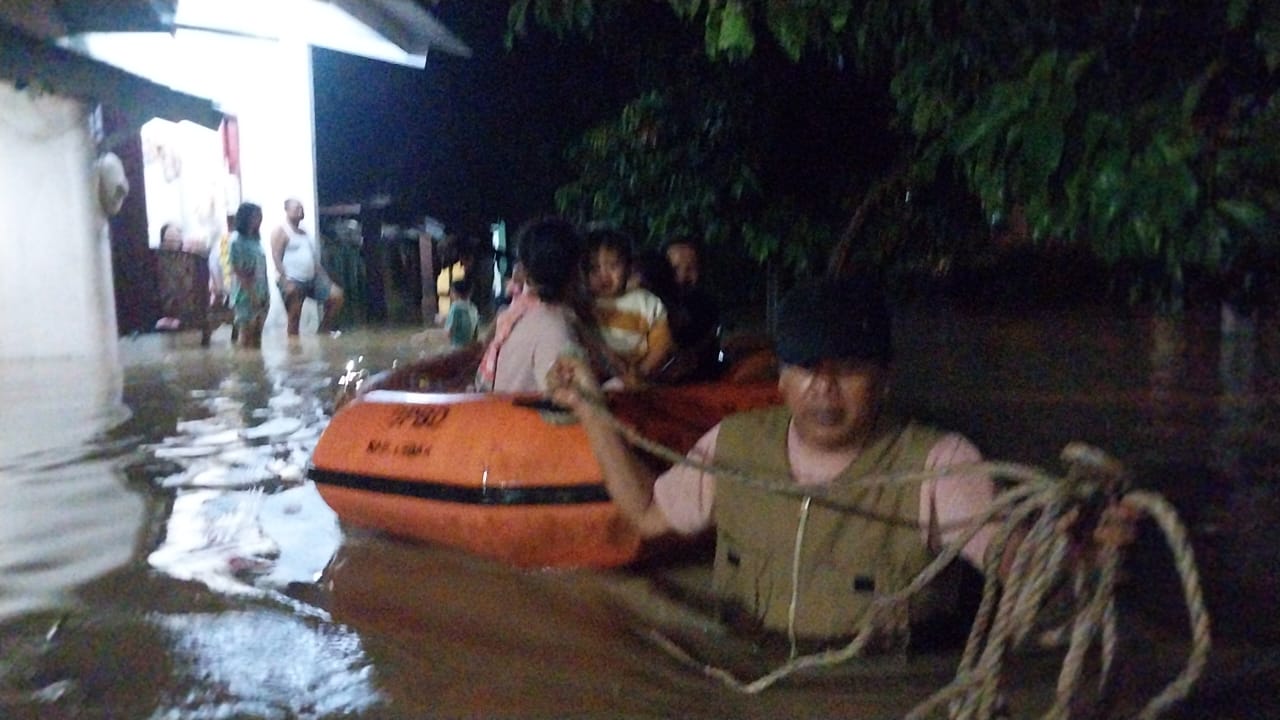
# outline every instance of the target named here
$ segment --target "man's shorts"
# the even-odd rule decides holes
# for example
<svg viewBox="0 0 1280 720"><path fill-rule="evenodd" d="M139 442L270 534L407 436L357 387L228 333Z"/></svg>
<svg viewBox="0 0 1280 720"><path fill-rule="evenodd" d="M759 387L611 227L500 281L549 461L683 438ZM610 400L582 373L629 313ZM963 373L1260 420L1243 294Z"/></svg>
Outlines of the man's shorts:
<svg viewBox="0 0 1280 720"><path fill-rule="evenodd" d="M302 299L310 298L320 303L326 302L330 296L333 283L324 277L318 276L308 281L289 280L295 285L295 294ZM280 280L279 286L282 296L285 300L289 300L284 291L284 280Z"/></svg>

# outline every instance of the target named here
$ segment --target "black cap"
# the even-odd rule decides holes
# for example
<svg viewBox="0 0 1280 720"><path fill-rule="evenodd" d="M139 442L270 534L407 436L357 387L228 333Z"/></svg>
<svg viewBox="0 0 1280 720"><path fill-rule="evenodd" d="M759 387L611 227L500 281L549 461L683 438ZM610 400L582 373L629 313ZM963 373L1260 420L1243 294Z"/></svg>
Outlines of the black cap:
<svg viewBox="0 0 1280 720"><path fill-rule="evenodd" d="M775 350L780 361L787 364L811 367L823 360L851 360L870 361L886 367L892 358L891 318L881 285L872 278L860 276L820 280L794 288L782 301L779 311Z"/></svg>

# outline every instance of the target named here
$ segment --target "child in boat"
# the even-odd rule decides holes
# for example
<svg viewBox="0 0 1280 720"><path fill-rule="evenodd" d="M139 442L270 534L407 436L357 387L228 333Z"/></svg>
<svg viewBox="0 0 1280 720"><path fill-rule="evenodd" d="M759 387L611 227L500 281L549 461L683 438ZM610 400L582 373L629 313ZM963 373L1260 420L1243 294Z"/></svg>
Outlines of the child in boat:
<svg viewBox="0 0 1280 720"><path fill-rule="evenodd" d="M467 278L453 281L450 290L450 307L444 321L444 327L452 348L466 347L476 340L479 321L479 313L477 308L471 301L471 283Z"/></svg>
<svg viewBox="0 0 1280 720"><path fill-rule="evenodd" d="M601 229L590 232L587 238L588 286L594 298L594 312L600 333L607 348L614 374L625 386L635 386L652 378L667 360L674 348L668 322L666 307L659 297L643 287L627 288L632 272L632 243L626 235L615 230Z"/></svg>

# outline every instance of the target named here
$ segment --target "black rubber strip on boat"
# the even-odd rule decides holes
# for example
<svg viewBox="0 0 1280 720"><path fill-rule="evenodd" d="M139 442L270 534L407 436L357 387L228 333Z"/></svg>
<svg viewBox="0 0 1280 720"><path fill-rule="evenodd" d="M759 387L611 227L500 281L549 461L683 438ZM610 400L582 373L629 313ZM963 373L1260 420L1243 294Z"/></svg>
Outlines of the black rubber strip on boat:
<svg viewBox="0 0 1280 720"><path fill-rule="evenodd" d="M499 487L465 487L441 483L401 480L312 468L309 472L309 478L318 483L385 494L465 504L488 505L545 505L593 503L609 501L609 497L603 484L561 486Z"/></svg>

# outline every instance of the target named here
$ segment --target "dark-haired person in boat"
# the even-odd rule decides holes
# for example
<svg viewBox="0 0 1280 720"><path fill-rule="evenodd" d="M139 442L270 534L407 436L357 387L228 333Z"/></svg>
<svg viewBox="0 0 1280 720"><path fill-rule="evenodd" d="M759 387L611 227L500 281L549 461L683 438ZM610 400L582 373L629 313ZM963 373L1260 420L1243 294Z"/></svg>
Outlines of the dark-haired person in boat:
<svg viewBox="0 0 1280 720"><path fill-rule="evenodd" d="M587 285L594 299L594 316L614 377L610 383L618 382L628 387L639 386L651 379L666 362L674 349L665 304L659 295L644 286L632 286L630 281L636 268L631 238L623 232L608 227L587 232Z"/></svg>
<svg viewBox="0 0 1280 720"><path fill-rule="evenodd" d="M877 285L866 279L823 280L792 291L781 306L774 348L781 365L778 381L783 405L730 416L704 435L689 454L692 460L731 468L763 479L823 487L834 493L839 507L723 479L681 463L658 475L635 454L599 410L599 389L588 367L573 357L560 358L548 379L552 399L570 408L584 426L613 500L646 538L675 533L690 537L714 526L717 535L712 589L734 614L770 631L786 633L794 649L801 640L828 641L853 636L873 599L902 589L994 499L994 484L988 476L974 474L908 482L871 490L854 488L854 480L869 475L934 470L981 460L979 450L964 436L892 417L883 411L889 387L891 351L890 315ZM951 614L958 599L955 572L941 576L876 644L900 646L909 639L910 630ZM995 528L985 527L966 544L961 555L980 570Z"/></svg>
<svg viewBox="0 0 1280 720"><path fill-rule="evenodd" d="M568 349L582 347L582 322L575 305L575 295L582 285L581 264L583 241L577 229L567 221L554 216L529 221L517 234L517 255L526 275L525 297L516 315L511 315L515 307L506 310L507 316L490 343L487 353L493 356L492 379L486 376L484 362L477 378L478 389L499 392L545 392L548 372L558 357Z"/></svg>
<svg viewBox="0 0 1280 720"><path fill-rule="evenodd" d="M702 245L694 236L685 235L672 238L662 245L662 253L671 270L672 289L669 293L658 293L667 304L671 329L676 348L671 359L659 375L659 379L670 382L695 382L712 380L721 373L720 319L716 301L704 288L701 282Z"/></svg>

